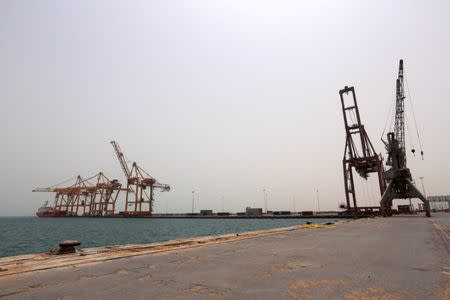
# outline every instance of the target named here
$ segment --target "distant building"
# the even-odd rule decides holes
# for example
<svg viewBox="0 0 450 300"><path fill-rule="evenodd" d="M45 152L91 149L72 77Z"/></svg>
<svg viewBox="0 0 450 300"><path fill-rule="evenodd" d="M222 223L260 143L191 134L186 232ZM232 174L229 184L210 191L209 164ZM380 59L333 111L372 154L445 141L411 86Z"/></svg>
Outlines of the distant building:
<svg viewBox="0 0 450 300"><path fill-rule="evenodd" d="M450 208L450 195L441 195L439 196L431 196L427 197L427 198L430 203L430 209L434 211L440 211L449 210Z"/></svg>
<svg viewBox="0 0 450 300"><path fill-rule="evenodd" d="M271 214L276 215L289 215L292 213L289 211L273 211L273 213Z"/></svg>
<svg viewBox="0 0 450 300"><path fill-rule="evenodd" d="M200 214L203 215L213 215L213 211L211 210L200 210Z"/></svg>
<svg viewBox="0 0 450 300"><path fill-rule="evenodd" d="M246 207L246 215L251 215L253 216L258 215L262 215L263 211L262 208L256 208Z"/></svg>

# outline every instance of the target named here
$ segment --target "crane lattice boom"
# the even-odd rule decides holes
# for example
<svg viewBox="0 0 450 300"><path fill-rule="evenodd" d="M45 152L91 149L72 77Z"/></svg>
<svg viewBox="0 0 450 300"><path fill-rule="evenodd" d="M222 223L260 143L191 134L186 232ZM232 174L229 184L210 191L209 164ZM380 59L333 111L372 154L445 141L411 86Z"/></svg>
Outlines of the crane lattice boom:
<svg viewBox="0 0 450 300"><path fill-rule="evenodd" d="M404 118L405 112L404 99L405 101L404 81L403 68L403 60L400 60L399 64L399 68L398 77L396 81L396 109L395 118L394 131L395 137L398 143L402 157L401 161L403 161L404 166L406 166L405 133L405 122Z"/></svg>
<svg viewBox="0 0 450 300"><path fill-rule="evenodd" d="M126 178L129 178L131 173L126 161L124 155L119 146L115 141L111 141L111 145L112 144L119 161Z"/></svg>

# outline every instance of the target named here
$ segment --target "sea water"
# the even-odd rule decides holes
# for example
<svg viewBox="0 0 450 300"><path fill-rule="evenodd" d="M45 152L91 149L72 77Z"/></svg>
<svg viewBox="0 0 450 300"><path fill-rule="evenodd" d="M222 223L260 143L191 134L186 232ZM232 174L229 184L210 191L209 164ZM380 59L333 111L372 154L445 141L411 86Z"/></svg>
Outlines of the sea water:
<svg viewBox="0 0 450 300"><path fill-rule="evenodd" d="M0 217L0 257L42 252L57 248L60 241L72 239L81 241L81 248L137 243L150 243L190 237L205 236L274 228L303 224L309 221L316 223L321 223L335 221L331 219L166 219L134 218L49 218L27 217Z"/></svg>

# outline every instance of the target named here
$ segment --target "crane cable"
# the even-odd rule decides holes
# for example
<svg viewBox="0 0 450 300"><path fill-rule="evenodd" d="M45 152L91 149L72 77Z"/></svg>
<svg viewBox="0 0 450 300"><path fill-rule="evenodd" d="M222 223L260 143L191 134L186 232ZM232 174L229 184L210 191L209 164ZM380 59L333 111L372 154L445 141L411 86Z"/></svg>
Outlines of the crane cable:
<svg viewBox="0 0 450 300"><path fill-rule="evenodd" d="M388 114L386 120L383 131L381 137L382 141L387 128L388 124L390 124L389 131L392 131L392 120L394 113L395 106L396 102L395 101L391 101L391 106Z"/></svg>
<svg viewBox="0 0 450 300"><path fill-rule="evenodd" d="M412 102L412 98L410 92L408 81L406 76L404 76L406 84L408 95L409 100L414 121L415 129L416 127L416 132L420 149L420 153L423 161L424 157L423 152L422 145L418 129L416 119L414 110Z"/></svg>
<svg viewBox="0 0 450 300"><path fill-rule="evenodd" d="M408 143L412 153L415 158L415 150L414 143L412 138L411 133L409 126L409 121L406 113L405 116L405 121L406 131L408 135Z"/></svg>

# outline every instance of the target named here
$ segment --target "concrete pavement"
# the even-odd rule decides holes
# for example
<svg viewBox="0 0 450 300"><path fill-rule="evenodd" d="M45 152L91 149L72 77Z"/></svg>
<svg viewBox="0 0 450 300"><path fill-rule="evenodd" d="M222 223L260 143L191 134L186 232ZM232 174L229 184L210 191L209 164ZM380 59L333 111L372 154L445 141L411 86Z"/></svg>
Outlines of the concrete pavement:
<svg viewBox="0 0 450 300"><path fill-rule="evenodd" d="M290 231L268 236L256 237L223 243L135 257L122 258L98 263L0 277L0 297L7 299L194 299L450 299L450 241L449 236L450 214L436 214L431 218L416 216L397 216L389 218L364 219L342 223L330 228Z"/></svg>

